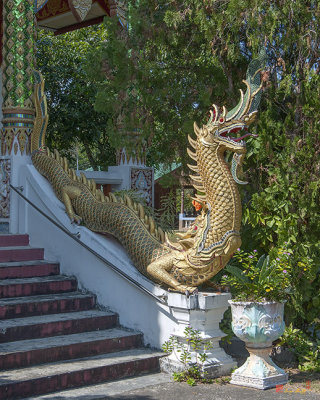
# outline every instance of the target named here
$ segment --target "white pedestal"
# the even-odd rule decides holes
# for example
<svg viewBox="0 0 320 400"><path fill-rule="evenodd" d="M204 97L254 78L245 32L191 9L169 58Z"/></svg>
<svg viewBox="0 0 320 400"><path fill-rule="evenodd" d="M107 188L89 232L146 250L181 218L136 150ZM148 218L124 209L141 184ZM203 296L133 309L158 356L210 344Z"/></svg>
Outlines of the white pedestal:
<svg viewBox="0 0 320 400"><path fill-rule="evenodd" d="M206 353L207 359L202 365L202 369L208 379L228 374L232 368L236 367L236 362L219 346L219 342L225 334L220 330L219 325L224 313L228 307L228 301L232 296L228 293L209 293L203 292L188 297L182 294L169 292L168 297L168 305L172 313L176 320L176 326L172 335L185 347L187 347L186 338L184 332L186 327L190 327L199 331L202 342L201 348L196 351L191 351L191 360L189 364L193 364L197 362L197 353ZM179 372L184 370L185 366L180 360L180 353L175 350L167 357L161 359L161 369L166 372ZM211 348L206 350L208 342L211 342Z"/></svg>
<svg viewBox="0 0 320 400"><path fill-rule="evenodd" d="M288 374L274 363L269 356L269 354L273 347L263 348L252 348L246 347L250 355L244 364L233 373L230 383L237 385L251 387L258 389L268 389L276 387L278 385L284 385L288 383Z"/></svg>

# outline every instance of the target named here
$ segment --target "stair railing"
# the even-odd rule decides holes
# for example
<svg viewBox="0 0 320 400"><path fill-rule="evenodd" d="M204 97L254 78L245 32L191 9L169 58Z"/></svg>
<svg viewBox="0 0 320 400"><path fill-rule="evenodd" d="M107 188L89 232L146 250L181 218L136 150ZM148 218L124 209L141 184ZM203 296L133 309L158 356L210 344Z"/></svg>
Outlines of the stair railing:
<svg viewBox="0 0 320 400"><path fill-rule="evenodd" d="M105 264L118 274L142 291L155 299L158 303L166 304L166 296L158 296L153 293L134 279L120 269L88 246L80 240L80 232L73 233L58 223L48 215L44 212L25 196L22 194L23 188L22 186L15 187L10 184L10 187L24 200L43 216L75 241L87 250L94 255Z"/></svg>

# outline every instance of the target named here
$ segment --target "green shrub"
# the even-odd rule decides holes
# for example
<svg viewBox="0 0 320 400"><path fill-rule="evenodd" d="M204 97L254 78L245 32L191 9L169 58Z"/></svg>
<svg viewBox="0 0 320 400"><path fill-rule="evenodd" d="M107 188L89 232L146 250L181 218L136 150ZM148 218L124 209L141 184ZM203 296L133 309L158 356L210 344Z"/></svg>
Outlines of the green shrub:
<svg viewBox="0 0 320 400"><path fill-rule="evenodd" d="M302 330L294 328L291 323L286 329L280 340L279 344L291 349L296 356L299 363L299 368L303 371L307 371L320 372L320 340L318 339L313 340L305 333Z"/></svg>

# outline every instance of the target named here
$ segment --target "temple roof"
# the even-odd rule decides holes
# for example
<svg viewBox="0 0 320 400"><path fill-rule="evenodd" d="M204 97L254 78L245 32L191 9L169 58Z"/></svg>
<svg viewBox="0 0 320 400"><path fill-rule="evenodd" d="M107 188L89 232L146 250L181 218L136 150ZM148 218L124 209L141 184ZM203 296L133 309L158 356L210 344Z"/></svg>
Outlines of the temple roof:
<svg viewBox="0 0 320 400"><path fill-rule="evenodd" d="M52 30L57 34L63 33L69 31L96 24L101 23L105 16L112 16L117 14L117 5L115 0L38 0L36 4L36 17L38 24L38 26Z"/></svg>

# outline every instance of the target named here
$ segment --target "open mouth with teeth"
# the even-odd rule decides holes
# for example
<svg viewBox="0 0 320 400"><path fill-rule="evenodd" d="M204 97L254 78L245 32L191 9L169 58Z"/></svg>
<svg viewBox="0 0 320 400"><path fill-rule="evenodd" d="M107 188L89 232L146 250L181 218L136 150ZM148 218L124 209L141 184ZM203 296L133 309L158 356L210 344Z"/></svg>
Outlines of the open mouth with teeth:
<svg viewBox="0 0 320 400"><path fill-rule="evenodd" d="M257 136L248 132L248 126L240 124L239 125L235 125L228 127L226 127L222 129L217 132L218 136L227 140L231 142L236 142L242 145L245 145L244 139L249 136ZM238 132L242 132L240 136L236 136Z"/></svg>

